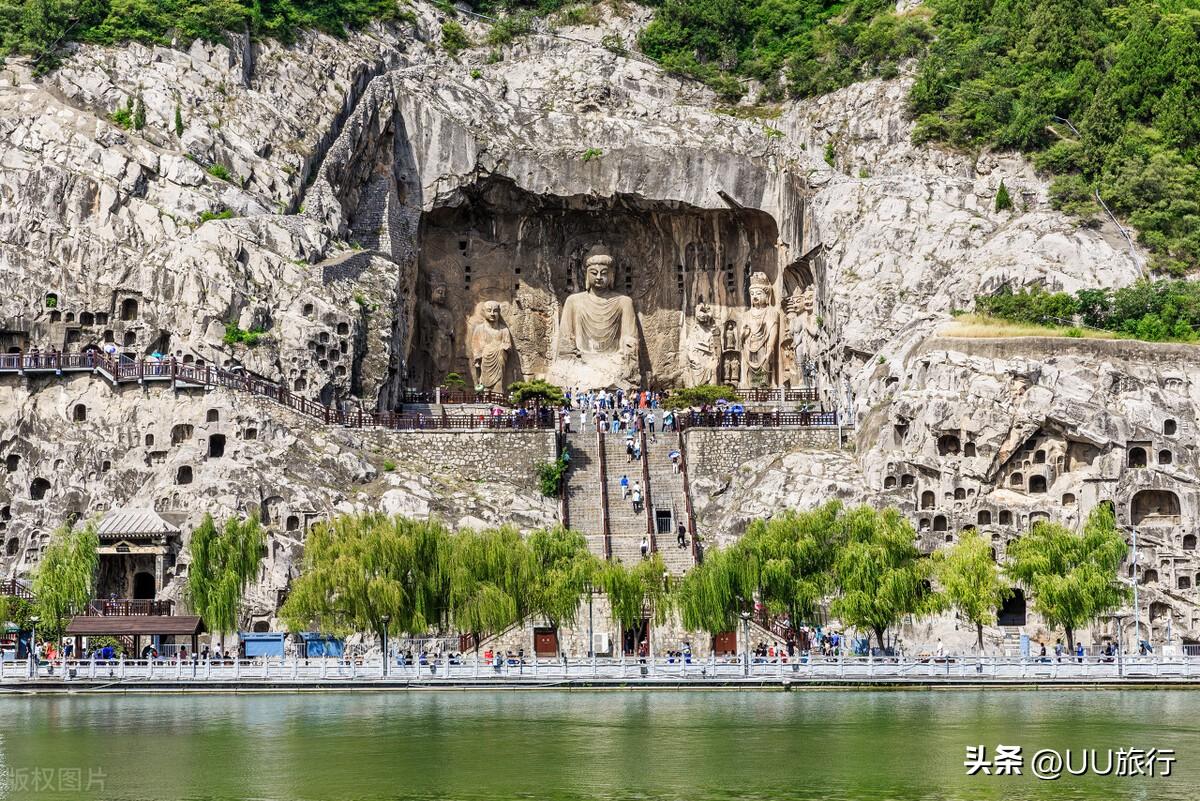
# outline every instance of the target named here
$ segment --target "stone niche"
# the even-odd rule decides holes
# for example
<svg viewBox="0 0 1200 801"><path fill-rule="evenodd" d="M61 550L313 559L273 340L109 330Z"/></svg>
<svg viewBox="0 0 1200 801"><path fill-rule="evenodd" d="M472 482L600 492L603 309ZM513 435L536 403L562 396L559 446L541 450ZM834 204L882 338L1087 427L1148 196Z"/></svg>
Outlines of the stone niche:
<svg viewBox="0 0 1200 801"><path fill-rule="evenodd" d="M763 273L772 286L772 306L781 310L785 294L794 290L779 268L778 228L772 216L754 209L707 209L631 195L566 197L531 193L502 178L489 178L455 194L452 201L423 214L420 223L416 322L410 348L408 382L411 386L435 387L452 371L471 381L469 320L477 319L483 302L496 301L513 340L504 380L545 376L556 351L558 326L565 298L585 289L585 264L589 255L601 250L611 255L615 269L612 289L633 299L641 343L637 368L644 386L669 387L688 383L687 344L694 331L694 313L701 302L708 307L717 355L727 346L733 361L738 345L719 336L727 331L736 339L750 299L751 274ZM780 340L786 336L787 321L780 310ZM809 285L811 277L789 280Z"/></svg>

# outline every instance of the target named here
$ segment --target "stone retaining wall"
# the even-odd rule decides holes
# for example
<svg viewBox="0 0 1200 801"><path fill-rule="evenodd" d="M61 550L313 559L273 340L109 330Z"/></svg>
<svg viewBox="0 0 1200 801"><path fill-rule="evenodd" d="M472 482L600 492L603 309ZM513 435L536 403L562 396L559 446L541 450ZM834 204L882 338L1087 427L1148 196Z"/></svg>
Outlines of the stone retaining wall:
<svg viewBox="0 0 1200 801"><path fill-rule="evenodd" d="M722 479L732 474L741 464L774 453L784 453L796 450L837 450L840 446L838 428L752 428L716 429L690 429L685 433L686 453L689 475L692 481L709 478Z"/></svg>
<svg viewBox="0 0 1200 801"><path fill-rule="evenodd" d="M539 463L551 461L556 457L555 434L552 430L507 431L415 431L393 432L381 438L380 445L384 456L432 475L448 474L466 482L503 482L531 488L537 486L536 467Z"/></svg>

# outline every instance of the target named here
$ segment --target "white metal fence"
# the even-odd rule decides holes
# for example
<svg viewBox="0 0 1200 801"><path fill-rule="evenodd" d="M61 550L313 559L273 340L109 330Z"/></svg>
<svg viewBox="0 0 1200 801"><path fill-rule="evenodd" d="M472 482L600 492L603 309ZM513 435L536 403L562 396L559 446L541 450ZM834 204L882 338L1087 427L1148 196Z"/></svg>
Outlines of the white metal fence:
<svg viewBox="0 0 1200 801"><path fill-rule="evenodd" d="M155 660L59 660L34 666L30 661L0 662L0 682L25 684L51 681L207 683L247 682L313 683L394 681L423 683L524 683L641 681L693 683L708 681L844 681L911 682L1016 681L1143 680L1200 681L1200 656L1155 656L1095 656L1054 658L962 657L923 659L842 656L752 657L748 665L743 658L604 658L573 660L549 659L503 660L499 664L471 658L437 657L415 664L393 659L385 666L381 659L292 658L210 660L162 658Z"/></svg>

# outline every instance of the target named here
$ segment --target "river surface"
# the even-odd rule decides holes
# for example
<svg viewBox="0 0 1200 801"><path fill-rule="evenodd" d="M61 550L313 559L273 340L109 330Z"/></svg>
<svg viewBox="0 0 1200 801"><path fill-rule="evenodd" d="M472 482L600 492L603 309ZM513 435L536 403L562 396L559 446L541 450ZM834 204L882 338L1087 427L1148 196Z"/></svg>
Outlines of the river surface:
<svg viewBox="0 0 1200 801"><path fill-rule="evenodd" d="M648 691L566 692L508 691L249 695L0 697L0 798L136 801L223 800L317 801L575 799L670 801L811 799L981 801L988 799L1132 799L1194 801L1200 797L1200 690L1056 691L946 691L712 692ZM1094 776L1039 780L1030 775L1030 759L1039 749L1098 749L1103 764L1109 749L1174 749L1176 758L1170 778ZM985 745L990 759L997 744L1022 746L1025 767L1021 776L968 776L964 764L967 746Z"/></svg>

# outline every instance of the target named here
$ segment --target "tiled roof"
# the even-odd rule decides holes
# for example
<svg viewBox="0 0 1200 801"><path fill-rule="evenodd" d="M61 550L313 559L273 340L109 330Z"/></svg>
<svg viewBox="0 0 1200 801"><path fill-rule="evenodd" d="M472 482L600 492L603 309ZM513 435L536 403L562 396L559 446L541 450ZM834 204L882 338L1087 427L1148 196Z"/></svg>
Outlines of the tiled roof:
<svg viewBox="0 0 1200 801"><path fill-rule="evenodd" d="M100 523L96 532L102 536L126 536L154 534L178 534L180 529L165 520L151 509L115 509L107 514Z"/></svg>

